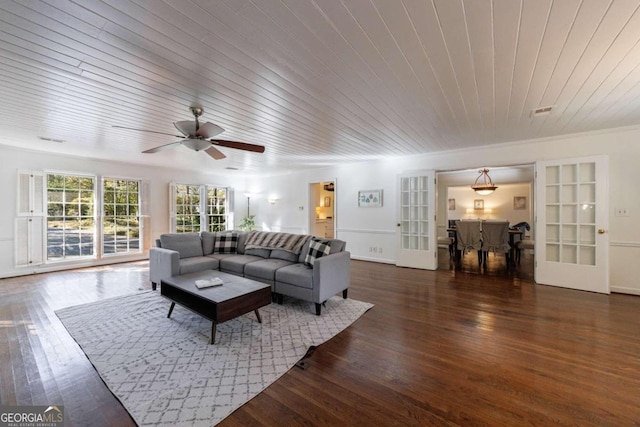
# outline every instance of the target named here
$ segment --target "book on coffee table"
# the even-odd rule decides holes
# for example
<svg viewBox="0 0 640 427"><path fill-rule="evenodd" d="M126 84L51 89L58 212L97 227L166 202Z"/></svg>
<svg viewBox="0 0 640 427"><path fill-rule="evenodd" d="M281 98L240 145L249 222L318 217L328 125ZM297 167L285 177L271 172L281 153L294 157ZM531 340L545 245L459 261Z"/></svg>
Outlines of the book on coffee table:
<svg viewBox="0 0 640 427"><path fill-rule="evenodd" d="M216 278L201 280L196 280L195 282L196 288L200 289L217 286L223 286L223 280L217 277Z"/></svg>

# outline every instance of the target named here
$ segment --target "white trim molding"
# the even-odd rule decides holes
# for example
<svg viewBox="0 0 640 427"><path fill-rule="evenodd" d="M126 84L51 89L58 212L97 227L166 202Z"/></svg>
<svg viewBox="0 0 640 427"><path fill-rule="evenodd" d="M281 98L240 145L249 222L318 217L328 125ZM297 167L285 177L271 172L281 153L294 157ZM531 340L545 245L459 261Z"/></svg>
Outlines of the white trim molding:
<svg viewBox="0 0 640 427"><path fill-rule="evenodd" d="M631 247L640 248L640 242L633 242L615 241L610 241L610 243L609 243L611 247Z"/></svg>
<svg viewBox="0 0 640 427"><path fill-rule="evenodd" d="M338 227L337 232L343 232L363 234L368 234L391 235L395 235L397 231L393 230L386 230L364 229L359 229L343 228L339 228Z"/></svg>

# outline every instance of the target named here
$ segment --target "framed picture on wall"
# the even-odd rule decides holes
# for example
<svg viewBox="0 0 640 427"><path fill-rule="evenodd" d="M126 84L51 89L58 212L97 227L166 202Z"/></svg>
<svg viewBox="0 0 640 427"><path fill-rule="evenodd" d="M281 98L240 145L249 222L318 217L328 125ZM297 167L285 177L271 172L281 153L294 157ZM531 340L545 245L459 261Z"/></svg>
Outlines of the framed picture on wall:
<svg viewBox="0 0 640 427"><path fill-rule="evenodd" d="M456 209L455 198L449 198L448 201L448 210L454 210Z"/></svg>
<svg viewBox="0 0 640 427"><path fill-rule="evenodd" d="M330 196L326 196L325 198L324 196L324 207L331 207L331 198Z"/></svg>
<svg viewBox="0 0 640 427"><path fill-rule="evenodd" d="M362 190L358 191L358 207L382 207L382 188L377 190Z"/></svg>
<svg viewBox="0 0 640 427"><path fill-rule="evenodd" d="M483 210L484 208L484 200L482 199L477 199L475 200L474 201L474 210Z"/></svg>
<svg viewBox="0 0 640 427"><path fill-rule="evenodd" d="M514 196L513 207L514 210L522 210L526 209L526 197L524 196Z"/></svg>

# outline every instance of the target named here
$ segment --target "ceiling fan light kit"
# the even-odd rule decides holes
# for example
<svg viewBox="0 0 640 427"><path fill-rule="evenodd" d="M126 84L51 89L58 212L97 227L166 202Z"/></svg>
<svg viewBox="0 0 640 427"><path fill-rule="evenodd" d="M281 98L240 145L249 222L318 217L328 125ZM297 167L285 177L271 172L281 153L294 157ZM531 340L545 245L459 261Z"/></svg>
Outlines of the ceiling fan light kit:
<svg viewBox="0 0 640 427"><path fill-rule="evenodd" d="M215 160L219 160L225 158L225 154L213 146L229 148L258 153L264 153L265 149L264 146L242 142L225 140L211 139L225 130L223 128L215 124L208 122L201 125L198 119L204 112L202 107L191 106L190 110L194 117L194 121L180 121L174 122L174 126L183 135L173 135L155 131L114 126L117 128L175 136L182 140L156 147L143 151L143 153L153 153L181 145L195 151L204 151Z"/></svg>

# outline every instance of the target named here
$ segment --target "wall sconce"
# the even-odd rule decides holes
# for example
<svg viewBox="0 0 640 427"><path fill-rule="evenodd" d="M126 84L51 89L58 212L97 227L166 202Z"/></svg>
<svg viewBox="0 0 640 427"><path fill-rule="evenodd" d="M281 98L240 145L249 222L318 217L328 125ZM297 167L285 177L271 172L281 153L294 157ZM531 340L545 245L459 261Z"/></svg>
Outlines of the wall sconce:
<svg viewBox="0 0 640 427"><path fill-rule="evenodd" d="M476 179L474 183L471 187L477 194L482 195L488 195L495 191L498 187L494 185L491 179L488 174L489 170L485 168L479 171L480 175ZM481 177L483 181L479 183Z"/></svg>

